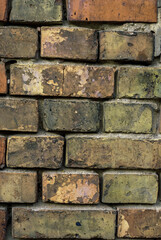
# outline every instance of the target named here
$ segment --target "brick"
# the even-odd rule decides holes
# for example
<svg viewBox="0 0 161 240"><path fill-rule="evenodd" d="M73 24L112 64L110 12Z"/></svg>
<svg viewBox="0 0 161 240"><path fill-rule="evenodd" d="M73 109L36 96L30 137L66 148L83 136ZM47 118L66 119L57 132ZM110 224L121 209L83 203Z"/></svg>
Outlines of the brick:
<svg viewBox="0 0 161 240"><path fill-rule="evenodd" d="M12 26L2 27L1 25L0 30L0 57L9 58L35 58L36 53L37 49L38 41L38 33L36 29L25 27L10 27Z"/></svg>
<svg viewBox="0 0 161 240"><path fill-rule="evenodd" d="M6 235L7 221L7 209L4 207L0 207L0 240L5 240L6 238L5 239Z"/></svg>
<svg viewBox="0 0 161 240"><path fill-rule="evenodd" d="M90 66L73 65L69 65L65 67L64 74L64 95L66 96L75 97L96 98L109 98L113 97L114 93L114 77L115 71L113 68L104 66L94 66L96 65Z"/></svg>
<svg viewBox="0 0 161 240"><path fill-rule="evenodd" d="M32 171L12 170L2 170L4 171L0 171L0 181L1 185L0 198L0 202L21 203L32 203L36 202L37 190L37 173Z"/></svg>
<svg viewBox="0 0 161 240"><path fill-rule="evenodd" d="M38 205L34 207L27 207L29 208L21 207L13 207L13 218L12 222L13 230L13 237L16 238L60 238L60 239L64 238L73 239L73 238L88 239L94 238L113 239L115 238L115 221L116 215L115 210L106 206L100 207L88 206L84 207L78 206L62 206L48 205L44 204L42 205ZM53 221L49 221L50 218Z"/></svg>
<svg viewBox="0 0 161 240"><path fill-rule="evenodd" d="M32 95L51 96L62 96L63 94L63 65L53 64L44 64L32 63L33 62L25 64L15 64L11 65L10 82L10 94L13 95Z"/></svg>
<svg viewBox="0 0 161 240"><path fill-rule="evenodd" d="M65 203L74 204L97 204L99 201L99 176L97 173L93 173L84 171L76 171L78 172L72 171L52 172L47 171L49 172L44 172L42 177L43 181L42 182L43 190L42 194L43 202Z"/></svg>
<svg viewBox="0 0 161 240"><path fill-rule="evenodd" d="M46 131L63 131L84 132L97 132L99 129L99 110L100 106L98 102L94 102L89 100L58 100L45 99L44 101L43 112L43 125Z"/></svg>
<svg viewBox="0 0 161 240"><path fill-rule="evenodd" d="M7 21L7 16L8 18L7 14L8 16L8 11L6 10L8 10L7 6L8 4L8 0L0 0L0 21Z"/></svg>
<svg viewBox="0 0 161 240"><path fill-rule="evenodd" d="M118 210L118 231L117 233L118 237L140 238L160 238L161 236L161 209L160 205L155 205L151 207L149 206L143 206L119 207Z"/></svg>
<svg viewBox="0 0 161 240"><path fill-rule="evenodd" d="M83 168L93 168L104 169L109 168L116 169L120 168L137 169L161 169L161 138L151 138L143 136L139 136L134 135L130 136L119 134L87 134L89 135L82 134L77 135L67 135L66 140L66 167Z"/></svg>
<svg viewBox="0 0 161 240"><path fill-rule="evenodd" d="M11 131L30 132L37 132L38 128L38 105L36 100L28 99L24 99L18 98L20 99L12 98L0 98L0 116L2 116L0 119L0 130L3 131Z"/></svg>
<svg viewBox="0 0 161 240"><path fill-rule="evenodd" d="M152 103L144 102L131 101L129 102L125 100L126 101L121 101L117 100L119 101L104 102L103 109L104 107L104 118L103 116L104 128L105 132L121 132L130 133L128 132L135 133L155 133L156 129L156 125L157 109L157 105Z"/></svg>
<svg viewBox="0 0 161 240"><path fill-rule="evenodd" d="M158 175L154 173L148 172L143 172L135 171L137 172L129 171L108 171L103 173L103 180L102 201L104 203L133 203L152 204L156 203L158 194Z"/></svg>
<svg viewBox="0 0 161 240"><path fill-rule="evenodd" d="M5 165L5 159L6 145L6 138L1 136L0 137L0 169L4 167Z"/></svg>
<svg viewBox="0 0 161 240"><path fill-rule="evenodd" d="M161 71L159 68L143 67L142 68L136 67L121 67L118 71L118 88L117 86L118 91L117 93L119 98L161 98Z"/></svg>
<svg viewBox="0 0 161 240"><path fill-rule="evenodd" d="M6 74L5 65L4 63L0 62L0 94L6 94L7 92L7 78Z"/></svg>
<svg viewBox="0 0 161 240"><path fill-rule="evenodd" d="M12 22L29 23L27 22L38 23L61 23L62 21L62 0L53 1L51 0L27 0L29 1L23 0L14 0L12 4L12 8L10 16L10 21Z"/></svg>
<svg viewBox="0 0 161 240"><path fill-rule="evenodd" d="M61 27L42 27L41 30L41 57L50 58L71 59L96 61L97 60L98 50L98 46L97 33L95 30L83 28Z"/></svg>
<svg viewBox="0 0 161 240"><path fill-rule="evenodd" d="M12 136L8 138L7 149L7 157L6 161L7 167L18 168L16 167L25 168L48 168L57 169L61 167L62 166L63 158L63 152L64 138L58 135L52 135L48 134L48 135L23 136Z"/></svg>
<svg viewBox="0 0 161 240"><path fill-rule="evenodd" d="M157 7L160 8L161 8L161 0L158 0L157 3Z"/></svg>
<svg viewBox="0 0 161 240"><path fill-rule="evenodd" d="M157 1L155 0L134 0L136 1L130 0L112 0L114 1L109 0L103 1L105 0L99 0L95 1L89 0L67 0L68 20L71 21L92 21L125 22L157 22Z"/></svg>
<svg viewBox="0 0 161 240"><path fill-rule="evenodd" d="M102 31L99 33L100 39L100 57L99 55L100 60L104 60L129 61L150 62L153 60L154 54L154 37L152 33L132 32L120 32L122 31L114 32Z"/></svg>
<svg viewBox="0 0 161 240"><path fill-rule="evenodd" d="M10 86L10 95L30 95L53 96L61 96L95 98L111 98L114 94L114 78L115 70L110 67L104 67L92 65L76 65L72 64L68 65L54 64L35 64L31 62L26 64L15 64L11 65Z"/></svg>

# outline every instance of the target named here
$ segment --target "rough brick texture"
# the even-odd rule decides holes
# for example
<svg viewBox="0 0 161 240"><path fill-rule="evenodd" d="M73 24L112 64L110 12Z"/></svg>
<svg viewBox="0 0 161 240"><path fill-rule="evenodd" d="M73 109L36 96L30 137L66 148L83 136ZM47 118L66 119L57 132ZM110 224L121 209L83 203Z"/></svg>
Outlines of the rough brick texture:
<svg viewBox="0 0 161 240"><path fill-rule="evenodd" d="M161 98L161 71L159 68L145 67L140 68L138 67L131 68L129 67L121 67L118 71L118 97L121 98L137 98L141 99L145 98L149 99L154 98Z"/></svg>
<svg viewBox="0 0 161 240"><path fill-rule="evenodd" d="M161 169L161 163L160 161L161 157L161 142L160 138L156 139L156 138L152 139L142 136L137 138L134 134L132 137L127 135L124 136L120 135L119 136L115 135L100 134L90 135L92 134L84 135L82 134L77 136L73 135L68 135L66 138L66 167L83 168L95 168L102 169L111 168L115 169L119 168L138 169Z"/></svg>
<svg viewBox="0 0 161 240"><path fill-rule="evenodd" d="M49 135L51 134L43 136L43 135L36 136L38 135L32 136L22 136L24 137L17 136L9 137L8 139L7 150L7 163L6 163L8 167L17 168L17 167L26 168L48 168L57 169L61 167L62 166L63 158L63 152L64 138L60 136L56 135Z"/></svg>
<svg viewBox="0 0 161 240"><path fill-rule="evenodd" d="M105 132L122 132L129 133L127 132L138 133L155 133L156 131L156 125L154 125L155 120L157 111L157 105L144 102L138 102L116 101L113 101L109 102L105 102L104 105L104 111L103 109L104 115L104 128Z"/></svg>
<svg viewBox="0 0 161 240"><path fill-rule="evenodd" d="M27 239L95 239L118 240L123 238L130 239L161 239L160 207L161 195L161 0L0 0L0 204L0 240Z"/></svg>
<svg viewBox="0 0 161 240"><path fill-rule="evenodd" d="M45 101L44 99L43 114L43 123L45 130L50 131L61 131L82 132L97 132L99 128L99 103L97 102L85 100L77 101L79 100L54 100L46 99Z"/></svg>
<svg viewBox="0 0 161 240"><path fill-rule="evenodd" d="M68 15L68 19L71 21L99 21L122 22L126 21L131 22L157 22L157 1L155 0L135 0L137 1L129 0L112 0L114 1L108 0L103 1L101 0L94 1L92 0L66 0L67 4Z"/></svg>
<svg viewBox="0 0 161 240"><path fill-rule="evenodd" d="M13 22L18 22L22 23L24 22L29 23L27 22L40 23L60 23L62 20L62 0L55 0L57 1L49 0L27 0L29 1L23 0L13 0L12 5L12 9L10 17L10 21Z"/></svg>
<svg viewBox="0 0 161 240"><path fill-rule="evenodd" d="M155 174L146 172L140 173L141 172L125 171L108 171L103 174L103 184L102 201L105 203L137 203L152 204L156 203L158 194L158 176Z"/></svg>
<svg viewBox="0 0 161 240"><path fill-rule="evenodd" d="M118 208L118 231L117 233L118 237L139 238L160 238L161 236L161 210L160 206L150 207L143 206L141 207L134 206L130 207L122 207Z"/></svg>
<svg viewBox="0 0 161 240"><path fill-rule="evenodd" d="M98 50L97 33L95 30L82 28L57 27L42 27L41 30L41 57L51 58L70 59L85 60L96 61L97 59Z"/></svg>
<svg viewBox="0 0 161 240"><path fill-rule="evenodd" d="M109 98L113 97L114 93L114 76L115 72L113 68L107 66L102 66L98 67L94 65L93 66L89 65L90 66L71 65L69 65L65 67L64 74L64 95L67 96L75 97L96 98Z"/></svg>
<svg viewBox="0 0 161 240"><path fill-rule="evenodd" d="M100 60L106 60L129 61L150 62L153 60L154 50L154 38L152 33L148 33L126 32L120 32L122 31L116 32L102 31L99 33L100 43Z"/></svg>
<svg viewBox="0 0 161 240"><path fill-rule="evenodd" d="M0 240L5 240L6 238L6 234L7 220L7 209L5 207L1 207L0 205Z"/></svg>
<svg viewBox="0 0 161 240"><path fill-rule="evenodd" d="M3 131L11 131L30 132L36 132L38 127L38 110L37 101L35 100L22 99L10 98L0 98L0 130Z"/></svg>
<svg viewBox="0 0 161 240"><path fill-rule="evenodd" d="M5 165L5 159L6 145L6 138L1 136L0 136L0 168L3 168Z"/></svg>
<svg viewBox="0 0 161 240"><path fill-rule="evenodd" d="M8 16L7 17L8 13L8 0L0 0L0 21L6 21Z"/></svg>
<svg viewBox="0 0 161 240"><path fill-rule="evenodd" d="M7 92L7 79L5 65L4 63L0 62L0 94L6 94Z"/></svg>
<svg viewBox="0 0 161 240"><path fill-rule="evenodd" d="M0 202L25 203L32 203L36 202L37 190L37 176L36 172L23 171L6 170L2 170L4 171L0 171L0 180L1 184L0 189L1 187L0 196Z"/></svg>
<svg viewBox="0 0 161 240"><path fill-rule="evenodd" d="M7 58L27 58L25 59L31 58L35 58L36 53L37 49L38 41L38 34L36 29L23 27L14 27L8 26L10 27L4 27L0 26L0 57Z"/></svg>
<svg viewBox="0 0 161 240"><path fill-rule="evenodd" d="M64 207L45 205L39 205L35 207L25 208L13 208L13 237L18 238L59 238L76 238L89 239L93 238L114 239L115 231L115 211L108 207L71 207ZM49 219L53 219L50 223Z"/></svg>
<svg viewBox="0 0 161 240"><path fill-rule="evenodd" d="M43 175L43 190L42 197L44 202L48 202L48 201L57 203L84 204L95 204L99 202L99 175L95 173L76 171L78 172L68 171L66 172L45 172Z"/></svg>
<svg viewBox="0 0 161 240"><path fill-rule="evenodd" d="M11 67L11 72L10 95L31 95L52 96L75 97L98 98L111 98L114 94L114 78L115 70L110 67L98 66L92 65L83 66L79 64L77 65L72 64L68 65L52 64L49 61L48 64L35 64L31 63L27 64L13 64Z"/></svg>

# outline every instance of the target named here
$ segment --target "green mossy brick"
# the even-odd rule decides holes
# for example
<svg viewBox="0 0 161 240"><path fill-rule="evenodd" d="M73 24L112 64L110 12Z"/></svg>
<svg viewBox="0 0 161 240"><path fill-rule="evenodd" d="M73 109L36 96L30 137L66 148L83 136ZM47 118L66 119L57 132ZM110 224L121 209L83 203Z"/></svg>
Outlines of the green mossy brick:
<svg viewBox="0 0 161 240"><path fill-rule="evenodd" d="M43 115L43 124L46 131L62 131L83 132L98 132L100 123L99 118L99 112L100 106L98 102L96 102L88 100L57 100L46 99L44 100Z"/></svg>
<svg viewBox="0 0 161 240"><path fill-rule="evenodd" d="M156 115L158 110L156 104L154 104L146 102L129 101L123 100L125 101L116 100L118 101L104 102L103 107L104 116L103 118L104 128L105 132L116 132L131 133L155 133L156 131L156 119L157 115Z"/></svg>
<svg viewBox="0 0 161 240"><path fill-rule="evenodd" d="M12 7L10 17L10 21L13 22L17 22L24 23L22 22L29 23L27 22L40 23L61 23L62 21L62 10L63 12L62 5L62 0L14 0L12 2Z"/></svg>
<svg viewBox="0 0 161 240"><path fill-rule="evenodd" d="M156 203L158 194L158 175L154 173L148 172L144 172L122 171L108 171L103 173L103 185L102 198L102 202L107 203L124 203L128 204L133 203L138 204L136 203L145 204L152 204Z"/></svg>
<svg viewBox="0 0 161 240"><path fill-rule="evenodd" d="M91 239L95 238L102 239L115 239L116 215L115 210L106 206L97 206L99 207L89 206L84 207L76 206L60 206L52 204L40 204L33 207L14 207L12 214L12 233L14 238L41 238L72 239Z"/></svg>
<svg viewBox="0 0 161 240"><path fill-rule="evenodd" d="M121 67L118 71L118 75L117 79L118 83L117 92L119 98L145 98L149 99L156 98L161 98L161 69L157 68L145 67Z"/></svg>

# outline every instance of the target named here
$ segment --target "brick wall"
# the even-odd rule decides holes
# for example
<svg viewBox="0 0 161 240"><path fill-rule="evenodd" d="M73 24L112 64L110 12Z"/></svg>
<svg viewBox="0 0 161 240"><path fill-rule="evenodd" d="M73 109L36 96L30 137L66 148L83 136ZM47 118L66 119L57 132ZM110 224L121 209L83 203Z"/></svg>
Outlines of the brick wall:
<svg viewBox="0 0 161 240"><path fill-rule="evenodd" d="M161 0L88 0L57 0L0 0L0 240L27 239L105 239L109 240L126 238L130 239L139 238L161 239L161 189L160 185L161 173L161 63L160 59L161 51Z"/></svg>

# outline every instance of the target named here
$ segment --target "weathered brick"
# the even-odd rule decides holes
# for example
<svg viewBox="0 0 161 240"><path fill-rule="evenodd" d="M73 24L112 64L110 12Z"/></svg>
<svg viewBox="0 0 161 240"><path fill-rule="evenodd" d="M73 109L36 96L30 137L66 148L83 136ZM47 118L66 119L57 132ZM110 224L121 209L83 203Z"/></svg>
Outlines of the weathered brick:
<svg viewBox="0 0 161 240"><path fill-rule="evenodd" d="M157 0L134 0L136 1L130 0L112 0L114 1L109 0L103 1L105 0L99 0L95 1L91 0L67 0L68 20L71 21L93 21L126 22L157 22Z"/></svg>
<svg viewBox="0 0 161 240"><path fill-rule="evenodd" d="M74 59L81 60L88 60L95 61L97 60L98 50L97 32L95 30L83 28L61 27L42 27L41 30L41 57L52 58Z"/></svg>
<svg viewBox="0 0 161 240"><path fill-rule="evenodd" d="M12 131L31 132L37 132L38 126L38 107L37 102L36 100L28 99L4 98L0 98L0 117L1 115L0 122L0 130L5 131Z"/></svg>
<svg viewBox="0 0 161 240"><path fill-rule="evenodd" d="M150 62L153 60L154 54L154 37L152 33L144 33L138 32L140 33L132 32L122 32L120 31L116 32L102 31L99 33L100 39L100 60L112 60L123 61L121 60L128 61Z"/></svg>
<svg viewBox="0 0 161 240"><path fill-rule="evenodd" d="M1 136L0 136L0 168L3 168L5 165L5 159L6 145L6 138Z"/></svg>
<svg viewBox="0 0 161 240"><path fill-rule="evenodd" d="M36 50L37 52L38 38L38 33L36 29L25 27L10 27L12 26L2 27L1 25L0 30L0 57L9 58L35 58Z"/></svg>
<svg viewBox="0 0 161 240"><path fill-rule="evenodd" d="M67 96L76 97L97 98L108 98L113 96L114 92L114 75L115 71L112 67L100 66L99 67L94 65L93 66L69 65L65 67L64 74L64 95Z"/></svg>
<svg viewBox="0 0 161 240"><path fill-rule="evenodd" d="M82 171L71 171L55 172L47 171L49 172L44 172L42 177L43 181L42 182L43 190L42 197L44 202L64 203L77 204L97 204L99 201L99 176L97 173Z"/></svg>
<svg viewBox="0 0 161 240"><path fill-rule="evenodd" d="M56 238L64 239L66 238L71 239L75 238L86 239L96 238L103 239L115 239L115 221L116 215L115 210L106 206L100 207L89 206L87 207L73 206L72 208L69 206L61 206L61 207L53 205L44 204L42 205L38 205L34 207L27 207L29 208L21 207L13 207L13 217L12 221L13 231L13 238ZM52 221L48 220L52 218Z"/></svg>
<svg viewBox="0 0 161 240"><path fill-rule="evenodd" d="M158 194L158 175L154 173L149 172L145 172L121 171L108 171L103 173L103 185L102 198L102 202L107 203L135 203L152 204L156 203Z"/></svg>
<svg viewBox="0 0 161 240"><path fill-rule="evenodd" d="M0 171L0 189L1 187L0 196L0 202L4 202L21 203L32 203L36 202L37 190L37 174L36 172L15 170L2 170L4 171Z"/></svg>
<svg viewBox="0 0 161 240"><path fill-rule="evenodd" d="M6 239L6 235L7 221L7 209L4 207L0 207L0 240L5 240Z"/></svg>
<svg viewBox="0 0 161 240"><path fill-rule="evenodd" d="M7 167L11 167L14 168L18 167L23 168L48 168L57 169L61 167L62 166L63 156L63 152L64 138L58 135L53 135L49 134L47 135L23 136L13 136L8 138L7 149L7 157L6 161Z"/></svg>
<svg viewBox="0 0 161 240"><path fill-rule="evenodd" d="M0 0L0 21L6 21L7 19L8 11L6 10L8 10L7 6L8 4L8 0Z"/></svg>
<svg viewBox="0 0 161 240"><path fill-rule="evenodd" d="M117 93L119 98L161 98L161 69L157 68L147 67L141 67L143 68L137 67L121 67L118 71L118 82Z"/></svg>
<svg viewBox="0 0 161 240"><path fill-rule="evenodd" d="M157 3L157 7L160 8L161 8L161 0L158 0Z"/></svg>
<svg viewBox="0 0 161 240"><path fill-rule="evenodd" d="M0 94L6 94L7 92L7 79L5 65L4 63L0 62Z"/></svg>
<svg viewBox="0 0 161 240"><path fill-rule="evenodd" d="M139 137L135 135L130 136L119 134L107 134L91 134L85 135L81 134L79 135L68 135L66 138L66 167L83 168L98 168L103 169L110 168L115 169L119 168L138 169L161 169L161 138L150 138L141 136Z"/></svg>
<svg viewBox="0 0 161 240"><path fill-rule="evenodd" d="M13 0L12 4L12 8L10 16L10 21L13 22L23 22L43 23L60 23L62 20L62 0L55 0L57 1L49 0L27 0L29 1L23 0Z"/></svg>
<svg viewBox="0 0 161 240"><path fill-rule="evenodd" d="M118 234L117 232L118 237L140 238L161 238L161 209L160 205L156 205L151 207L147 206L141 206L119 207L118 210Z"/></svg>
<svg viewBox="0 0 161 240"><path fill-rule="evenodd" d="M76 65L72 64L68 65L54 64L36 64L31 62L26 64L15 64L11 65L10 86L10 95L31 95L54 96L66 96L75 97L98 98L105 98L112 97L114 93L114 75L115 71L112 67L89 65Z"/></svg>
<svg viewBox="0 0 161 240"><path fill-rule="evenodd" d="M98 102L96 102L88 100L57 100L46 99L44 100L43 113L43 125L46 131L63 131L84 132L98 132L100 123L99 118L99 110L100 106Z"/></svg>
<svg viewBox="0 0 161 240"><path fill-rule="evenodd" d="M61 96L86 97L101 98L112 97L114 90L114 70L109 67L105 67L74 65L68 65L34 64L15 64L11 66L11 75L10 94L15 95L38 95Z"/></svg>
<svg viewBox="0 0 161 240"><path fill-rule="evenodd" d="M32 63L33 62L25 64L15 64L11 65L10 84L10 94L13 95L33 95L52 96L62 96L63 94L63 65L53 64L44 64Z"/></svg>
<svg viewBox="0 0 161 240"><path fill-rule="evenodd" d="M104 118L103 116L104 128L105 132L122 132L129 133L127 132L136 133L155 133L156 131L156 119L157 115L156 115L158 110L156 104L145 102L129 101L131 102L125 101L121 101L117 100L119 101L104 102L103 109L104 107Z"/></svg>

